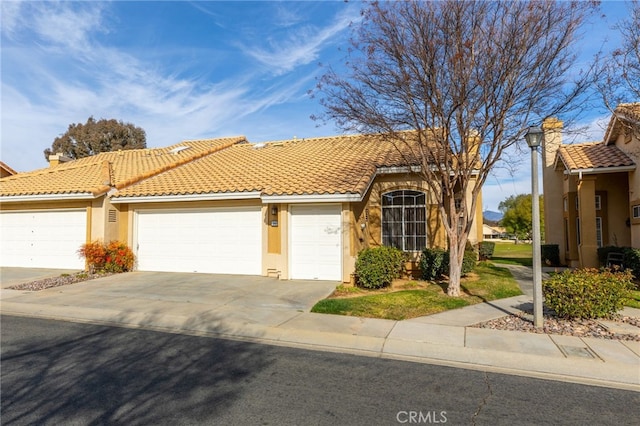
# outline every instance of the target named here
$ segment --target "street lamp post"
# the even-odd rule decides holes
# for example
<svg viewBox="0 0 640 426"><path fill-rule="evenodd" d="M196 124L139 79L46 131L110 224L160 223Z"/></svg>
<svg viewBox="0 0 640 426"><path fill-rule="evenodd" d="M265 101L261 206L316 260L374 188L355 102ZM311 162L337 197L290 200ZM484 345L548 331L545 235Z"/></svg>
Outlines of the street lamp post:
<svg viewBox="0 0 640 426"><path fill-rule="evenodd" d="M534 325L537 329L543 326L543 319L541 269L540 225L539 195L538 186L538 147L540 146L543 136L543 132L540 127L531 126L527 131L524 137L531 150L532 184L532 209L533 253L533 283Z"/></svg>

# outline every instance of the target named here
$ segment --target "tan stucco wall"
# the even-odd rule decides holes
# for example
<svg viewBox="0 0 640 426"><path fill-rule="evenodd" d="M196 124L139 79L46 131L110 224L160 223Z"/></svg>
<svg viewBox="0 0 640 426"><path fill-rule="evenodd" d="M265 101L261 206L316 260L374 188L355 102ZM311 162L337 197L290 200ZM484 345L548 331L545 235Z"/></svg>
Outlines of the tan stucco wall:
<svg viewBox="0 0 640 426"><path fill-rule="evenodd" d="M586 266L580 260L588 246L595 244L595 239L580 249L577 243L576 217L581 217L581 238L586 231L588 238L595 237L595 217L600 217L602 221L602 245L630 246L631 240L627 220L629 212L627 197L627 178L626 173L605 173L596 175L585 175L582 180L576 175L566 177L564 188L567 192L563 195L567 200L568 211L563 211L563 217L567 220L562 226L562 240L566 239L565 232L568 232L569 247L566 251L566 261L571 267ZM580 213L576 209L576 199L579 195L578 186L582 186L586 199L580 198ZM593 197L581 182L587 180L592 181L593 191ZM595 195L601 198L601 210L595 210ZM586 217L589 222L583 220L583 207L587 213ZM588 249L597 253L597 247ZM589 257L593 265L593 253ZM567 223L569 230L564 230Z"/></svg>
<svg viewBox="0 0 640 426"><path fill-rule="evenodd" d="M629 192L627 188L628 180L627 173L613 173L598 175L596 182L596 194L601 196L603 204L602 211L596 212L597 216L601 216L605 225L603 231L604 245L627 246L631 246L631 235L629 227L627 225L627 220L630 216L629 201L628 196Z"/></svg>
<svg viewBox="0 0 640 426"><path fill-rule="evenodd" d="M356 256L363 248L382 246L381 209L381 194L396 190L417 190L427 193L427 247L435 247L446 248L448 244L446 233L439 210L437 202L434 198L427 184L418 175L400 174L388 174L377 177L361 203L352 203L349 212L349 221L353 231L350 236L352 247L350 254L350 258L345 261L345 266L355 265ZM482 240L482 200L481 193L476 203L476 209L474 213L474 221L468 239L474 244ZM414 274L419 274L417 265L421 252L409 253L410 261L407 265L407 269ZM471 195L467 193L467 203L471 206Z"/></svg>
<svg viewBox="0 0 640 426"><path fill-rule="evenodd" d="M596 221L595 200L595 188L596 176L584 176L578 183L579 214L580 222L580 243L578 248L581 266L596 268L599 266L597 254L596 234L595 219Z"/></svg>
<svg viewBox="0 0 640 426"><path fill-rule="evenodd" d="M640 248L640 219L633 219L632 209L634 205L640 205L640 170L636 170L628 173L628 212L627 217L630 223L627 231L629 234L629 245L635 248ZM635 162L637 166L640 165L640 140L638 136L640 132L636 129L636 133L628 129L623 129L615 140L615 145L630 156Z"/></svg>

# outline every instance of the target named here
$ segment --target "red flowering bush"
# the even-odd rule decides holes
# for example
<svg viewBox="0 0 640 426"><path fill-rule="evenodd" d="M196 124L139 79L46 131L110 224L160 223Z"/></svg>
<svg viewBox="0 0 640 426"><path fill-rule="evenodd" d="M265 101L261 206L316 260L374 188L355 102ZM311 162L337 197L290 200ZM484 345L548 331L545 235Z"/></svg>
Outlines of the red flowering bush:
<svg viewBox="0 0 640 426"><path fill-rule="evenodd" d="M89 272L93 273L104 269L106 256L106 250L103 244L95 240L94 242L83 244L78 251L78 255L82 258L85 258L89 268Z"/></svg>
<svg viewBox="0 0 640 426"><path fill-rule="evenodd" d="M133 269L135 259L132 250L124 243L116 241L111 241L106 247L105 271L119 273L129 271Z"/></svg>
<svg viewBox="0 0 640 426"><path fill-rule="evenodd" d="M97 241L89 243L83 244L78 251L79 256L86 259L90 273L99 272L104 272L117 273L129 271L133 269L135 262L135 257L131 249L124 243L117 241L112 241L106 244Z"/></svg>

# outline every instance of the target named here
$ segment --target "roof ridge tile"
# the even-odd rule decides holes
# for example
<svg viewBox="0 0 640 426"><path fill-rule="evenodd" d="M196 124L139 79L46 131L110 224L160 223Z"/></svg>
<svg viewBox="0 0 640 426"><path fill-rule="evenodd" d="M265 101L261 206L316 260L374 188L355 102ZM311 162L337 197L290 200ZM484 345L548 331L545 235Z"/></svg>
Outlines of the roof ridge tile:
<svg viewBox="0 0 640 426"><path fill-rule="evenodd" d="M115 187L119 190L161 173L180 166L198 159L225 149L237 144L241 144L246 139L230 139L230 141L220 145L216 145L209 149L204 151L200 151L186 157L178 159L178 160L172 163L164 165L160 167L125 180L121 182L116 183ZM220 138L224 140L228 138Z"/></svg>

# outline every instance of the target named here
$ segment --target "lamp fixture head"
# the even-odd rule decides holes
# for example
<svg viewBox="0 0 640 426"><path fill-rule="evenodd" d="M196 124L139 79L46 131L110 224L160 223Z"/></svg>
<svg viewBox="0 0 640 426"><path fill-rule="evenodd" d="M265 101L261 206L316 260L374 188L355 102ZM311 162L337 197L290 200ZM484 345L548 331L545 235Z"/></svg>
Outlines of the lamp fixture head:
<svg viewBox="0 0 640 426"><path fill-rule="evenodd" d="M543 130L538 126L530 126L524 136L525 139L529 147L533 149L539 147L541 144L543 136Z"/></svg>

